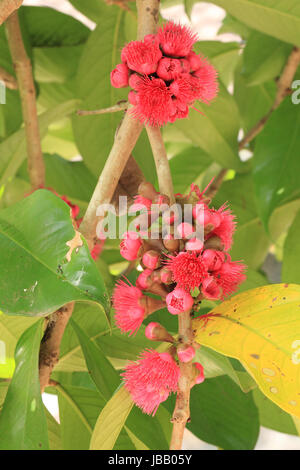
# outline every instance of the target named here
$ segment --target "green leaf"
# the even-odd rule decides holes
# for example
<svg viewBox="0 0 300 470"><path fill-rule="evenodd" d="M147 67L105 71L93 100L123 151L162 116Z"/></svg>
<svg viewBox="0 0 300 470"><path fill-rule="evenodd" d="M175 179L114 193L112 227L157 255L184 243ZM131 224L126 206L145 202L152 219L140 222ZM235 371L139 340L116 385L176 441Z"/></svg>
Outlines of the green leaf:
<svg viewBox="0 0 300 470"><path fill-rule="evenodd" d="M122 99L127 99L128 89L117 89L112 87L110 81L110 72L120 60L120 52L127 38L125 34L126 19L131 13L123 10L116 6L109 6L102 2L99 5L102 17L106 19L92 33L85 47L79 66L77 78L77 86L78 96L83 100L81 105L82 109L99 109L112 106ZM77 145L87 167L98 177L104 165L113 143L116 130L122 117L122 113L108 113L103 115L93 116L74 116L73 121L74 134ZM139 164L147 179L153 180L154 166L150 146L144 130L134 150L133 154ZM135 39L136 29L136 24L132 31L131 39Z"/></svg>
<svg viewBox="0 0 300 470"><path fill-rule="evenodd" d="M231 253L233 259L243 259L249 267L256 270L263 262L267 254L270 245L276 241L278 237L288 229L300 207L300 199L282 205L275 210L270 219L269 224L269 237L266 232L258 215L254 193L253 180L251 173L246 175L236 175L234 179L225 181L214 199L216 207L220 206L226 201L230 201L230 206L237 219L237 229L234 236L234 242Z"/></svg>
<svg viewBox="0 0 300 470"><path fill-rule="evenodd" d="M0 186L6 183L10 178L14 177L19 168L27 156L25 132L24 129L20 129L0 144L0 153L1 157L0 164ZM39 124L40 134L42 138L46 135L49 125L54 122L67 116L76 110L78 104L78 100L72 100L63 103L56 107L47 111L39 116Z"/></svg>
<svg viewBox="0 0 300 470"><path fill-rule="evenodd" d="M298 262L300 254L299 238L300 234L300 213L299 211L288 233L284 246L283 258L282 269L282 282L291 282L300 284L300 275Z"/></svg>
<svg viewBox="0 0 300 470"><path fill-rule="evenodd" d="M236 42L229 42L225 43L218 41L200 41L195 44L194 49L197 53L203 54L208 57L210 61L216 68L218 72L220 78L227 87L233 79L233 74L239 58L240 52L240 45Z"/></svg>
<svg viewBox="0 0 300 470"><path fill-rule="evenodd" d="M300 403L298 394L300 382L300 371L297 353L297 343L299 339L300 323L299 306L300 298L300 286L293 284L275 284L254 289L235 296L219 305L205 317L199 317L193 321L193 327L196 331L196 341L222 354L238 359L255 380L262 392L284 410L300 418Z"/></svg>
<svg viewBox="0 0 300 470"><path fill-rule="evenodd" d="M24 332L27 329L38 320L34 318L15 316L8 316L0 312L0 336L1 340L4 344L5 354L5 361L0 361L0 377L8 378L11 377L14 369L14 353L17 342L20 337Z"/></svg>
<svg viewBox="0 0 300 470"><path fill-rule="evenodd" d="M120 381L118 374L99 348L92 342L84 332L76 323L72 318L71 320L71 324L77 335L81 345L89 371L100 393L105 400L108 400L119 385Z"/></svg>
<svg viewBox="0 0 300 470"><path fill-rule="evenodd" d="M34 48L33 52L34 60L34 74L36 81L44 83L63 83L73 78L76 74L80 58L83 50L83 45L77 46L67 46Z"/></svg>
<svg viewBox="0 0 300 470"><path fill-rule="evenodd" d="M121 333L119 329L114 326L110 329L104 316L100 314L99 309L94 305L83 303L76 303L72 318L76 323L83 330L90 341L100 348L114 366L118 368L122 367L126 364L127 360L134 360L145 347L152 347L153 343L145 338L144 327L141 327L135 337L128 337ZM57 371L82 371L86 370L86 365L76 333L70 324L68 324L61 344L59 364L55 367Z"/></svg>
<svg viewBox="0 0 300 470"><path fill-rule="evenodd" d="M212 379L208 379L201 385L193 387L191 391L191 423L186 426L191 431L199 438L209 443L217 446L225 450L249 450L254 448L259 434L259 427L258 412L253 400L251 393L245 394L227 377L220 377Z"/></svg>
<svg viewBox="0 0 300 470"><path fill-rule="evenodd" d="M73 202L73 199L88 202L92 195L97 182L97 181L82 161L69 161L56 154L44 154L44 158L46 169L46 186L49 187L54 188L58 194L68 196ZM24 162L17 175L21 177L25 180L29 181L27 170L27 166Z"/></svg>
<svg viewBox="0 0 300 470"><path fill-rule="evenodd" d="M201 363L204 368L204 374L206 378L212 378L224 375L228 375L244 392L248 392L250 383L254 381L249 377L247 381L245 375L240 375L234 368L229 358L220 354L213 350L202 346L196 353L196 360Z"/></svg>
<svg viewBox="0 0 300 470"><path fill-rule="evenodd" d="M236 69L235 79L234 96L239 109L242 122L242 126L245 134L257 124L263 116L267 114L273 105L276 93L276 84L274 81L262 83L258 85L249 87L246 82L245 78L242 74L242 67L240 66Z"/></svg>
<svg viewBox="0 0 300 470"><path fill-rule="evenodd" d="M49 191L45 190L39 190L15 205L0 212L0 243L2 255L0 263L1 280L0 297L0 307L4 313L33 316L47 315L68 302L75 300L94 301L107 310L109 306L108 296L103 282L94 262L91 257L86 243L81 239L75 243L69 260L65 257L69 251L68 243L74 239L75 233L70 216L70 208L59 198Z"/></svg>
<svg viewBox="0 0 300 470"><path fill-rule="evenodd" d="M221 27L218 31L218 35L221 34L228 33L232 33L236 34L240 36L244 39L246 39L249 37L251 30L243 23L239 21L231 15L227 14L224 19Z"/></svg>
<svg viewBox="0 0 300 470"><path fill-rule="evenodd" d="M253 393L254 400L257 407L259 411L260 424L265 427L275 430L279 432L284 433L295 435L298 435L298 433L292 418L291 416L280 408L274 403L261 393L259 389L256 389Z"/></svg>
<svg viewBox="0 0 300 470"><path fill-rule="evenodd" d="M104 19L103 18L103 13L102 4L97 0L89 0L88 2L85 0L70 0L70 3L78 10L93 21L95 22L99 22Z"/></svg>
<svg viewBox="0 0 300 470"><path fill-rule="evenodd" d="M60 384L55 387L58 393L61 427L62 443L64 450L88 450L93 429L95 425L98 416L105 403L105 402L97 390L91 390L86 388L63 384Z"/></svg>
<svg viewBox="0 0 300 470"><path fill-rule="evenodd" d="M259 32L253 31L247 41L243 54L243 74L246 79L247 85L251 86L260 84L279 76L283 68L292 49L292 46L277 39Z"/></svg>
<svg viewBox="0 0 300 470"><path fill-rule="evenodd" d="M174 187L178 193L182 193L183 194L189 191L190 185L192 182L196 183L198 178L204 170L208 168L211 163L211 158L204 152L200 148L196 147L189 147L173 157L170 161L170 165L173 181Z"/></svg>
<svg viewBox="0 0 300 470"><path fill-rule="evenodd" d="M133 403L129 392L122 386L111 398L103 409L99 416L93 432L90 446L90 450L109 450L113 449L121 430L122 429L133 406Z"/></svg>
<svg viewBox="0 0 300 470"><path fill-rule="evenodd" d="M273 114L262 132L257 138L253 160L253 174L258 208L261 218L266 226L272 211L283 202L300 196L300 163L299 159L300 151L300 141L299 137L300 129L300 108L287 99Z"/></svg>
<svg viewBox="0 0 300 470"><path fill-rule="evenodd" d="M300 27L300 5L298 0L211 0L217 5L223 8L233 16L252 28L275 37L283 41L300 46L300 37L299 33Z"/></svg>
<svg viewBox="0 0 300 470"><path fill-rule="evenodd" d="M20 16L22 24L26 27L32 47L37 47L72 46L85 43L90 33L89 29L79 21L71 16L58 11L52 8L45 7L25 6L20 8Z"/></svg>
<svg viewBox="0 0 300 470"><path fill-rule="evenodd" d="M44 407L44 410L47 422L49 440L49 444L50 450L62 450L61 435L61 427L60 425L54 418L47 409L48 408Z"/></svg>
<svg viewBox="0 0 300 470"><path fill-rule="evenodd" d="M238 154L238 149L237 138L239 130L239 116L237 107L233 98L227 91L224 86L220 83L220 91L214 103L208 106L198 103L196 107L204 114L204 116L196 111L191 109L189 119L178 120L173 125L174 128L184 134L193 144L198 146L202 149L218 163L223 167L232 168L238 171L244 171L249 166L240 161ZM227 118L230 114L230 119Z"/></svg>
<svg viewBox="0 0 300 470"><path fill-rule="evenodd" d="M38 370L38 357L41 338L43 321L41 320L25 331L18 342L15 353L16 369L7 393L4 405L0 417L0 449L5 450L40 450L49 448L47 429L47 425L41 397Z"/></svg>

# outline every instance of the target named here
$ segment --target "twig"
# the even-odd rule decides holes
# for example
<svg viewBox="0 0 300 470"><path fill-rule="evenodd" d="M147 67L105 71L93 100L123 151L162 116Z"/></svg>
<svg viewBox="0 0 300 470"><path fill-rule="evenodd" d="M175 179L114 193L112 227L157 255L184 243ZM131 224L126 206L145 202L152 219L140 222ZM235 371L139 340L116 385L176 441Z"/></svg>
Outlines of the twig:
<svg viewBox="0 0 300 470"><path fill-rule="evenodd" d="M43 393L45 388L49 386L50 376L54 367L57 363L59 359L60 344L67 324L72 314L74 306L73 301L72 303L67 304L49 316L47 324L42 341L41 342L39 357L39 375L41 391Z"/></svg>
<svg viewBox="0 0 300 470"><path fill-rule="evenodd" d="M142 124L131 116L128 110L116 136L116 137L112 148L91 199L81 225L81 232L89 242L95 239L97 222L101 220L96 216L97 208L101 205L110 203L120 177L131 153L143 128ZM159 2L158 0L137 0L138 20L138 39L142 38L147 34L155 33L157 29Z"/></svg>
<svg viewBox="0 0 300 470"><path fill-rule="evenodd" d="M15 90L18 88L17 80L4 69L1 66L0 68L0 81L4 82L5 86L10 89Z"/></svg>
<svg viewBox="0 0 300 470"><path fill-rule="evenodd" d="M102 114L118 112L123 110L127 110L129 104L126 100L125 102L121 102L116 104L116 105L110 107L97 110L79 110L77 111L77 115L81 116L94 115L98 115Z"/></svg>
<svg viewBox="0 0 300 470"><path fill-rule="evenodd" d="M220 171L209 188L206 193L206 196L211 199L213 199L217 193L221 186L227 174L228 170L229 169L221 169Z"/></svg>
<svg viewBox="0 0 300 470"><path fill-rule="evenodd" d="M165 148L160 129L156 127L146 126L146 128L151 147L155 162L159 185L159 189L161 193L168 196L170 200L171 205L175 202L173 186L172 178L169 164Z"/></svg>
<svg viewBox="0 0 300 470"><path fill-rule="evenodd" d="M247 134L242 140L239 144L239 149L241 150L249 143L262 131L273 112L277 109L286 96L289 95L291 85L296 72L300 63L300 48L294 47L288 59L280 78L279 79L277 85L277 91L275 99L273 104L271 108L268 112Z"/></svg>
<svg viewBox="0 0 300 470"><path fill-rule="evenodd" d="M178 389L176 403L172 419L173 424L173 428L170 446L170 450L178 450L182 449L182 444L185 427L190 418L190 391L193 375L193 366L192 361L185 363L180 362L180 372L181 372L178 384ZM190 312L190 311L178 314L179 330L179 342L187 347L193 344L193 335Z"/></svg>
<svg viewBox="0 0 300 470"><path fill-rule="evenodd" d="M0 25L2 25L5 20L16 10L22 5L23 1L24 0L0 0Z"/></svg>
<svg viewBox="0 0 300 470"><path fill-rule="evenodd" d="M41 145L39 127L37 115L36 100L34 83L33 79L31 63L27 55L24 45L17 11L7 19L6 24L8 42L16 73L21 101L23 118L25 127L28 161L28 170L31 184L33 189L45 186L45 169Z"/></svg>

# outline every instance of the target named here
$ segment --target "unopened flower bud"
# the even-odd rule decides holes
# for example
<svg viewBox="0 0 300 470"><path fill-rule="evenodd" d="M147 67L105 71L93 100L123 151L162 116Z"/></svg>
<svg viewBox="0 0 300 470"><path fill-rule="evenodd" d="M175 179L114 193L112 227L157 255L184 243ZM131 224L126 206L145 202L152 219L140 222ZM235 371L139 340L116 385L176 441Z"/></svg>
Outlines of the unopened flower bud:
<svg viewBox="0 0 300 470"><path fill-rule="evenodd" d="M142 259L144 265L148 268L153 270L160 266L160 254L157 252L153 250L148 250L150 251L145 252Z"/></svg>
<svg viewBox="0 0 300 470"><path fill-rule="evenodd" d="M193 251L198 252L202 251L203 247L203 241L197 238L193 238L184 244L187 251Z"/></svg>
<svg viewBox="0 0 300 470"><path fill-rule="evenodd" d="M212 300L216 300L220 299L222 292L222 290L213 277L214 276L209 276L204 279L202 283L201 292L205 298Z"/></svg>
<svg viewBox="0 0 300 470"><path fill-rule="evenodd" d="M156 72L158 76L164 80L169 81L174 79L178 77L182 71L182 68L180 60L166 57L164 57L158 62L158 67Z"/></svg>
<svg viewBox="0 0 300 470"><path fill-rule="evenodd" d="M123 239L120 244L120 252L123 257L127 260L130 261L138 259L140 255L140 250L142 245L142 241L140 238L138 233L130 231L123 233Z"/></svg>
<svg viewBox="0 0 300 470"><path fill-rule="evenodd" d="M110 75L111 83L113 87L118 88L127 87L128 85L129 74L129 70L127 66L126 65L122 63L123 64L118 64L116 68L112 71Z"/></svg>
<svg viewBox="0 0 300 470"><path fill-rule="evenodd" d="M167 285L172 283L173 282L173 278L172 273L168 268L162 268L160 272L160 279L162 283L167 284Z"/></svg>
<svg viewBox="0 0 300 470"><path fill-rule="evenodd" d="M180 244L179 239L174 239L174 236L170 235L169 237L165 237L163 240L163 244L164 246L167 250L172 252L177 251L179 250L179 246Z"/></svg>
<svg viewBox="0 0 300 470"><path fill-rule="evenodd" d="M168 294L166 298L167 308L170 313L174 315L177 315L183 312L185 312L191 309L195 300L192 297L187 291L182 288L180 288L176 287L173 291Z"/></svg>
<svg viewBox="0 0 300 470"><path fill-rule="evenodd" d="M141 81L141 76L135 73L134 73L130 75L129 80L129 85L133 90L137 90L139 85Z"/></svg>
<svg viewBox="0 0 300 470"><path fill-rule="evenodd" d="M186 59L180 59L181 68L181 72L185 73L189 73L191 68L190 66L190 62Z"/></svg>
<svg viewBox="0 0 300 470"><path fill-rule="evenodd" d="M136 104L137 106L138 100L138 94L133 90L131 90L128 95L128 99L129 103L135 106Z"/></svg>
<svg viewBox="0 0 300 470"><path fill-rule="evenodd" d="M178 351L177 349L178 358L180 361L185 363L190 361L194 358L195 354L195 350L194 349L192 346L185 347L185 345L183 348L179 346Z"/></svg>
<svg viewBox="0 0 300 470"><path fill-rule="evenodd" d="M166 329L166 328L156 322L152 322L147 325L147 326L145 330L145 336L149 339L153 341L163 341L173 343L174 339Z"/></svg>
<svg viewBox="0 0 300 470"><path fill-rule="evenodd" d="M214 271L220 269L225 260L225 254L222 252L217 250L207 249L202 253L202 258L209 272L210 271Z"/></svg>
<svg viewBox="0 0 300 470"><path fill-rule="evenodd" d="M152 279L151 281L150 277L153 272L151 269L145 269L138 277L136 281L136 285L143 290L146 290L152 283Z"/></svg>
<svg viewBox="0 0 300 470"><path fill-rule="evenodd" d="M197 70L201 67L202 63L202 61L201 56L200 56L193 51L191 51L186 58L189 62L190 66L190 70L193 72Z"/></svg>
<svg viewBox="0 0 300 470"><path fill-rule="evenodd" d="M206 240L204 244L204 248L205 250L210 249L222 251L224 248L224 246L221 239L217 236L212 236Z"/></svg>
<svg viewBox="0 0 300 470"><path fill-rule="evenodd" d="M186 239L188 238L194 233L194 229L192 225L191 224L187 222L183 222L176 227L177 233L180 237L181 238Z"/></svg>
<svg viewBox="0 0 300 470"><path fill-rule="evenodd" d="M195 384L199 384L203 383L205 379L203 366L200 363L196 362L193 364L195 371Z"/></svg>

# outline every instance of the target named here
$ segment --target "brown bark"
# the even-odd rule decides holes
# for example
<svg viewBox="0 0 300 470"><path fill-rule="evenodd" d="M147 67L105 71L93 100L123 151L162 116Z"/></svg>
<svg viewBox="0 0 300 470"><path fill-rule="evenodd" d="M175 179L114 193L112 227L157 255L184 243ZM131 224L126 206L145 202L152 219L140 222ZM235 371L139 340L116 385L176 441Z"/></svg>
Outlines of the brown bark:
<svg viewBox="0 0 300 470"><path fill-rule="evenodd" d="M0 0L0 25L2 25L10 15L22 5L23 1L24 0Z"/></svg>
<svg viewBox="0 0 300 470"><path fill-rule="evenodd" d="M21 101L23 118L25 127L27 149L28 165L28 170L31 184L33 189L45 186L45 169L41 145L38 119L37 117L36 98L31 63L26 52L23 42L17 10L6 20L6 27L9 46L17 78Z"/></svg>

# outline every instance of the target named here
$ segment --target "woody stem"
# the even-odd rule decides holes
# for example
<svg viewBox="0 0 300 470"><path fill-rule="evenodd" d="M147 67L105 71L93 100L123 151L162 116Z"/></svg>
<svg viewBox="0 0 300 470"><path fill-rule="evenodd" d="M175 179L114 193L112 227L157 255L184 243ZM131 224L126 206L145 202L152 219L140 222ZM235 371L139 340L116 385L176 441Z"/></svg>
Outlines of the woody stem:
<svg viewBox="0 0 300 470"><path fill-rule="evenodd" d="M178 384L178 389L176 402L172 420L173 428L170 446L170 450L178 450L182 449L182 445L185 427L190 417L190 391L193 375L193 366L192 360L186 363L180 362L180 376ZM179 331L179 342L185 347L191 346L193 342L193 334L190 311L186 311L178 315Z"/></svg>

